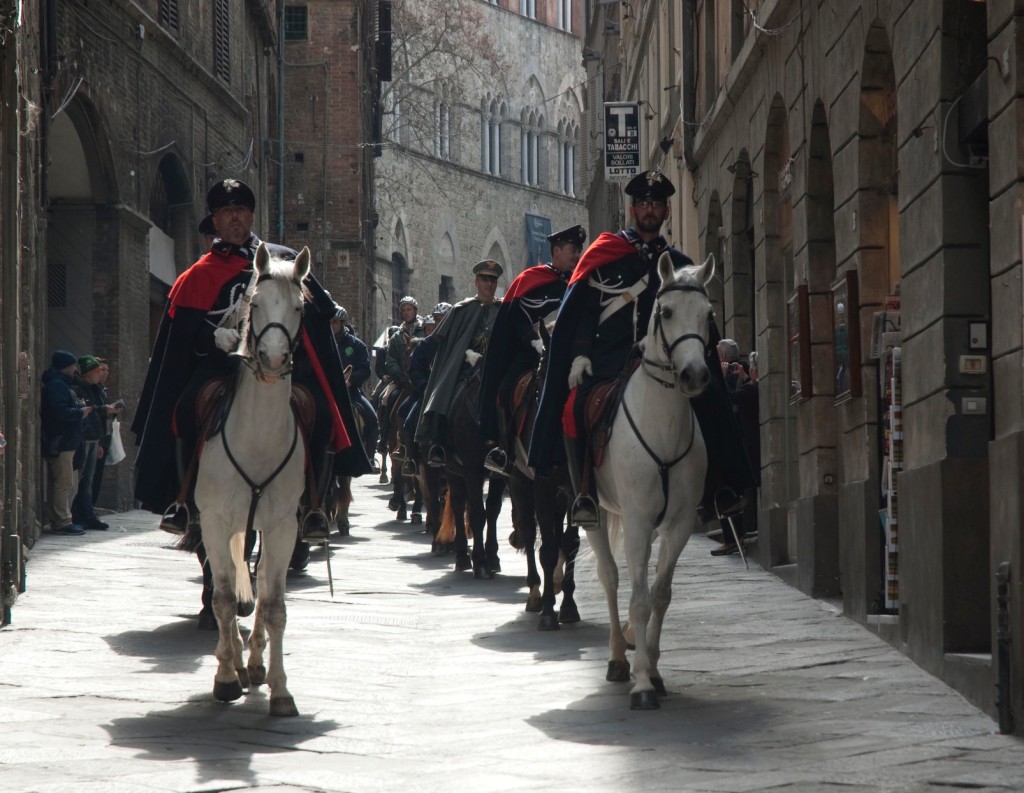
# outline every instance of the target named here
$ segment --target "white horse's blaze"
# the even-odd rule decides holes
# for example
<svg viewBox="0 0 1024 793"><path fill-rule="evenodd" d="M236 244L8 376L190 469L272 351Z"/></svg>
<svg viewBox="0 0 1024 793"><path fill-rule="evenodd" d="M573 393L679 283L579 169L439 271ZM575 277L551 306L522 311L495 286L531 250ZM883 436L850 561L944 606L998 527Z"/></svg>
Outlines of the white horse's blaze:
<svg viewBox="0 0 1024 793"><path fill-rule="evenodd" d="M704 357L712 309L703 288L714 275L714 260L710 256L704 264L676 270L666 252L657 263L661 284L644 343L644 365L632 375L624 388L622 406L616 415L604 463L596 474L601 510L601 527L587 534L597 556L599 576L607 596L610 620L610 650L609 679L628 679L624 641L617 605L617 571L609 529L617 530L621 521L621 534L631 585L629 623L635 633L634 684L630 697L635 708L657 707L655 691L663 686L658 670L661 625L671 596L672 579L678 558L696 525L696 509L702 494L707 463L706 449L689 400L700 393L710 380ZM653 583L648 586L649 562L655 532L661 541Z"/></svg>
<svg viewBox="0 0 1024 793"><path fill-rule="evenodd" d="M253 686L266 681L270 687L270 715L295 715L297 711L287 687L283 665L284 597L286 574L297 534L296 513L304 486L304 452L290 405L291 386L290 369L291 345L300 332L303 295L301 281L309 271L309 251L305 247L295 262L272 259L261 244L255 259L255 285L248 304L250 333L240 352L256 360L239 367L234 398L221 433L207 441L199 465L195 497L201 516L202 534L214 581L213 607L219 627L214 695L223 701L241 697L240 670ZM258 601L249 642L250 656L246 670L236 613L238 599L252 596L240 539L252 513L252 527L261 533L261 552L257 585ZM262 658L270 637L269 669L265 669Z"/></svg>

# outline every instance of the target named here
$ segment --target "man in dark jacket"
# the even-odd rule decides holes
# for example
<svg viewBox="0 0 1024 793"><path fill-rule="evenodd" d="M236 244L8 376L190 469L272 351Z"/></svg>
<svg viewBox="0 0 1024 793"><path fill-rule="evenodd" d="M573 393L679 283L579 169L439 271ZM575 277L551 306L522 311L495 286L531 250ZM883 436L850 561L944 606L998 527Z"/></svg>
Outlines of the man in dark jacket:
<svg viewBox="0 0 1024 793"><path fill-rule="evenodd" d="M79 372L72 386L77 398L94 409L82 423L82 443L80 447L79 479L77 492L72 504L72 522L93 530L106 530L110 526L96 516L93 498L93 485L101 444L108 435L110 418L120 412L120 407L108 403L107 392L101 381L103 376L103 360L93 355L85 355L78 359Z"/></svg>
<svg viewBox="0 0 1024 793"><path fill-rule="evenodd" d="M422 413L415 436L416 442L430 445L426 464L436 467L445 465L447 455L444 444L448 418L460 385L469 378L486 353L489 336L500 305L495 296L498 280L504 270L498 262L488 259L475 264L472 271L475 277L476 294L455 304L430 337L438 339L438 346L422 404Z"/></svg>
<svg viewBox="0 0 1024 793"><path fill-rule="evenodd" d="M252 232L256 199L250 188L238 180L227 179L215 184L207 194L207 203L218 235L210 251L179 277L171 289L133 425L140 449L136 463L135 496L144 509L165 514L160 528L179 535L196 519L191 497L199 430L196 418L196 398L202 386L217 376L232 376L237 371L238 359L227 356L239 339L235 325L241 300L253 272L252 263L260 241ZM316 482L325 482L330 473L359 476L371 470L361 445L348 440L357 433L329 321L334 311L334 301L312 276L303 282L308 295L303 314L302 342L296 350L292 382L307 385L317 404L316 423L309 437L308 454ZM327 539L329 528L320 504L307 501L302 526L302 537L319 543ZM290 248L268 244L272 256L295 258ZM327 488L312 488L321 499Z"/></svg>
<svg viewBox="0 0 1024 793"><path fill-rule="evenodd" d="M496 473L507 475L511 462L508 451L512 449L511 397L515 385L523 374L537 369L545 346L535 326L557 310L565 293L568 281L580 257L586 233L582 226L576 225L548 236L552 258L550 263L527 268L513 280L503 298L491 334L485 359L478 406L483 437L489 445L494 445L485 458L484 466Z"/></svg>
<svg viewBox="0 0 1024 793"><path fill-rule="evenodd" d="M78 360L71 352L59 350L52 355L51 366L42 374L42 419L41 426L43 453L49 471L49 486L46 510L53 532L67 534L81 534L85 532L84 526L73 523L70 504L75 487L74 456L82 442L82 422L93 412L93 407L79 400L72 388L75 376L78 371Z"/></svg>
<svg viewBox="0 0 1024 793"><path fill-rule="evenodd" d="M363 442L368 457L373 457L377 441L378 429L376 413L363 391L363 386L370 376L371 370L368 350L365 344L355 333L352 325L348 324L348 311L343 307L336 304L334 316L330 322L341 360L342 370L352 367L347 376L348 392L353 406L360 411L364 423Z"/></svg>
<svg viewBox="0 0 1024 793"><path fill-rule="evenodd" d="M676 188L657 170L638 174L624 189L631 200L630 213L634 225L616 234L602 233L578 262L558 315L552 338L548 367L530 447L530 464L543 474L562 459L562 412L572 413L564 437L564 453L577 494L573 505L571 522L588 530L597 527L597 504L589 484L590 471L583 471L586 445L582 415L588 395L599 382L614 379L622 372L636 343L646 335L658 288L657 263L662 252L668 251L676 268L693 262L668 244L659 232L669 213L669 200ZM711 321L706 356L712 380L705 393L691 401L708 449L709 465L705 493L706 507L722 514L742 508L742 493L755 482L747 459L720 368L716 346L720 335Z"/></svg>

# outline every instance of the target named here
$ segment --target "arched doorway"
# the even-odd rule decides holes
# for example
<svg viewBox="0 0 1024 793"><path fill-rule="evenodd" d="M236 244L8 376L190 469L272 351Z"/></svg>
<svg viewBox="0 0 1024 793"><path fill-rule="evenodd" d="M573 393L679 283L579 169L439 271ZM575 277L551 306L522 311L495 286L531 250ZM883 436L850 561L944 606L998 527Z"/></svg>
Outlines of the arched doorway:
<svg viewBox="0 0 1024 793"><path fill-rule="evenodd" d="M810 365L805 372L808 379L797 405L799 419L800 495L798 510L799 555L798 584L802 590L817 597L838 595L840 591L838 508L838 459L835 402L834 359L831 327L828 320L832 303L832 286L836 279L835 206L832 152L827 119L823 103L819 99L813 107L808 148L806 199L804 203L807 229L806 265L798 269L806 272L806 282L799 285L792 298L797 315L805 311L806 336L794 340Z"/></svg>
<svg viewBox="0 0 1024 793"><path fill-rule="evenodd" d="M781 95L775 94L768 113L764 153L762 207L764 237L760 253L764 262L765 281L755 286L766 295L760 302L767 309L762 328L758 330L757 349L766 353L761 366L760 392L768 407L762 409L762 437L774 439L763 455L761 500L766 506L759 514L758 549L761 563L768 568L797 562L797 544L796 513L792 506L799 493L796 410L793 386L795 374L789 361L787 303L766 298L768 294L794 295L796 288L793 248L792 162L786 105ZM764 399L769 392L773 398Z"/></svg>

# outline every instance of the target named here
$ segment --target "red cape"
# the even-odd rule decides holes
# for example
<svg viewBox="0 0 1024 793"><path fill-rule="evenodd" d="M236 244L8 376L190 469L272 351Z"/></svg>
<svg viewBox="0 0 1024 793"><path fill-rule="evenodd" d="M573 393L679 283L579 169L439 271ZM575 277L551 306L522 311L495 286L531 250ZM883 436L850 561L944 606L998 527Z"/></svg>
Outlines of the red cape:
<svg viewBox="0 0 1024 793"><path fill-rule="evenodd" d="M240 272L252 266L250 261L240 256L223 254L214 250L209 252L184 273L177 278L169 293L170 306L169 313L172 318L176 307L191 308L207 311L213 306L223 286Z"/></svg>
<svg viewBox="0 0 1024 793"><path fill-rule="evenodd" d="M634 246L618 235L603 231L584 253L577 264L570 280L570 286L590 275L595 269L635 253Z"/></svg>
<svg viewBox="0 0 1024 793"><path fill-rule="evenodd" d="M559 280L558 272L553 267L546 265L536 265L523 271L514 279L503 297L506 301L520 297L533 290Z"/></svg>

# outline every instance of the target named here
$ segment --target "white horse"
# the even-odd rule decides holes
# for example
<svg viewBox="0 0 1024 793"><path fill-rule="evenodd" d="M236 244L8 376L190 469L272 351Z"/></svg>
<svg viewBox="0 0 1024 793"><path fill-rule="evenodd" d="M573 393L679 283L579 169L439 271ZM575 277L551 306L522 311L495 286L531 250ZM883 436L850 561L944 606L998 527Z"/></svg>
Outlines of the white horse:
<svg viewBox="0 0 1024 793"><path fill-rule="evenodd" d="M213 606L219 628L214 696L223 702L241 698L244 688L267 682L270 689L269 711L271 716L294 716L299 713L287 688L283 662L283 637L286 621L285 594L286 574L297 536L297 511L304 486L304 450L299 429L290 404L292 360L299 333L304 301L302 282L309 271L310 252L305 247L294 261L272 259L262 243L256 252L254 274L243 301L243 320L247 320L238 354L242 359L226 418L219 433L207 440L200 460L194 497L201 514L202 536L214 581ZM237 620L237 601L251 602L253 598L248 565L244 557L244 536L249 526L261 533L261 545L257 584L258 600L250 639L248 667L243 667L243 648ZM269 674L262 659L270 633ZM218 334L228 333L228 343L241 339L238 333L224 328Z"/></svg>
<svg viewBox="0 0 1024 793"><path fill-rule="evenodd" d="M620 532L632 588L628 622L635 635L634 682L630 697L632 709L658 709L658 697L666 691L657 669L663 620L671 597L672 580L677 561L697 522L697 508L703 492L707 463L706 447L689 401L706 389L710 375L704 358L712 309L704 288L714 274L714 259L676 271L667 252L658 261L660 284L646 335L642 363L625 384L621 404L614 421L603 465L595 471L600 505L600 527L587 533L597 558L599 578L606 593L610 618L610 658L606 680L629 681L630 671L626 658L626 641L619 618L617 594L619 574L612 549L618 545ZM655 531L661 542L653 584L648 585L648 570Z"/></svg>

